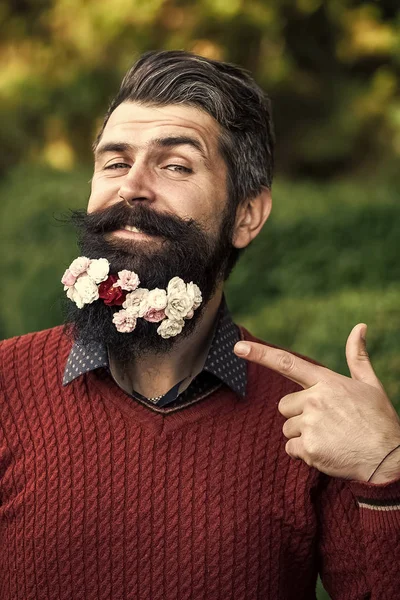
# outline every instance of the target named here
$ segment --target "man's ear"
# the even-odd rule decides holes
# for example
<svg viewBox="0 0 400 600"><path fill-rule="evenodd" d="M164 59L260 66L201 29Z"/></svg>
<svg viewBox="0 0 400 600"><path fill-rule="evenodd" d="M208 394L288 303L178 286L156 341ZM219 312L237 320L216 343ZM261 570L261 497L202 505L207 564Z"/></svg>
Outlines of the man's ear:
<svg viewBox="0 0 400 600"><path fill-rule="evenodd" d="M264 187L261 192L255 197L241 203L237 209L234 232L232 242L234 247L239 248L245 248L258 234L271 213L272 203L271 191Z"/></svg>

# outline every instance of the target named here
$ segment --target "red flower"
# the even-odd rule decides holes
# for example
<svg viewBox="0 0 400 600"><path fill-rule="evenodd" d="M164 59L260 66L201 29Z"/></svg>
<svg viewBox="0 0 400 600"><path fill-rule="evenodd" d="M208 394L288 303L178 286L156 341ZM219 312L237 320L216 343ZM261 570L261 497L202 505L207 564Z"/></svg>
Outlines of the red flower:
<svg viewBox="0 0 400 600"><path fill-rule="evenodd" d="M98 288L99 296L103 300L106 305L122 305L125 300L126 296L126 292L119 287L113 287L116 282L118 278L116 275L109 275L105 281L101 282Z"/></svg>

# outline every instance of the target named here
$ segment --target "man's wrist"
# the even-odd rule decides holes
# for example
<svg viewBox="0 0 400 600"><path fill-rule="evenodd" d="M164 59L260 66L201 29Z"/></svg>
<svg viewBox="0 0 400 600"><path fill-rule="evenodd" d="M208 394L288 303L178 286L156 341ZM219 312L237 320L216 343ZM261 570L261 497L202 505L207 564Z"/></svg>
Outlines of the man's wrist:
<svg viewBox="0 0 400 600"><path fill-rule="evenodd" d="M382 484L390 482L400 478L400 446L397 446L389 453L387 455L367 482L377 484Z"/></svg>

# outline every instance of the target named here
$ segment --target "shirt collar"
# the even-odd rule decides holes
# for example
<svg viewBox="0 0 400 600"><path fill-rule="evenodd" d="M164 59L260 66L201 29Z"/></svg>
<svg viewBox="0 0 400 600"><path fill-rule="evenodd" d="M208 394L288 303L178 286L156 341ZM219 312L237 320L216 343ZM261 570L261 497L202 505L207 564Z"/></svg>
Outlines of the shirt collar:
<svg viewBox="0 0 400 600"><path fill-rule="evenodd" d="M247 364L245 360L237 356L233 351L233 347L241 338L240 331L237 325L233 321L224 298L223 300L217 325L207 358L203 369L216 376L224 383L241 396L244 397L246 392L247 376Z"/></svg>
<svg viewBox="0 0 400 600"><path fill-rule="evenodd" d="M218 378L235 392L244 397L246 392L247 374L246 361L235 355L233 349L236 342L240 340L240 331L233 321L224 298L220 308L217 324L203 370L212 374ZM73 345L68 357L63 376L63 386L67 385L81 375L102 367L109 368L109 363L107 349L104 344L96 342L84 346L77 340Z"/></svg>

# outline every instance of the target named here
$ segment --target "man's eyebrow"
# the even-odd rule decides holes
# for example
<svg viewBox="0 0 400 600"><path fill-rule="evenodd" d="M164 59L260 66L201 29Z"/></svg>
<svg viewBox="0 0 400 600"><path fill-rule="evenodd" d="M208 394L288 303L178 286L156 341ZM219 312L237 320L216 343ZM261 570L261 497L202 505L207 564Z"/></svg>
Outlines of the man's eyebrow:
<svg viewBox="0 0 400 600"><path fill-rule="evenodd" d="M162 147L174 147L184 145L188 145L192 147L199 152L203 159L207 162L208 158L204 149L201 143L195 138L188 136L167 136L169 137L158 138L154 139L150 144Z"/></svg>
<svg viewBox="0 0 400 600"><path fill-rule="evenodd" d="M94 150L94 154L96 159L105 154L113 152L125 153L133 150L135 148L131 144L122 142L110 142L98 145Z"/></svg>

